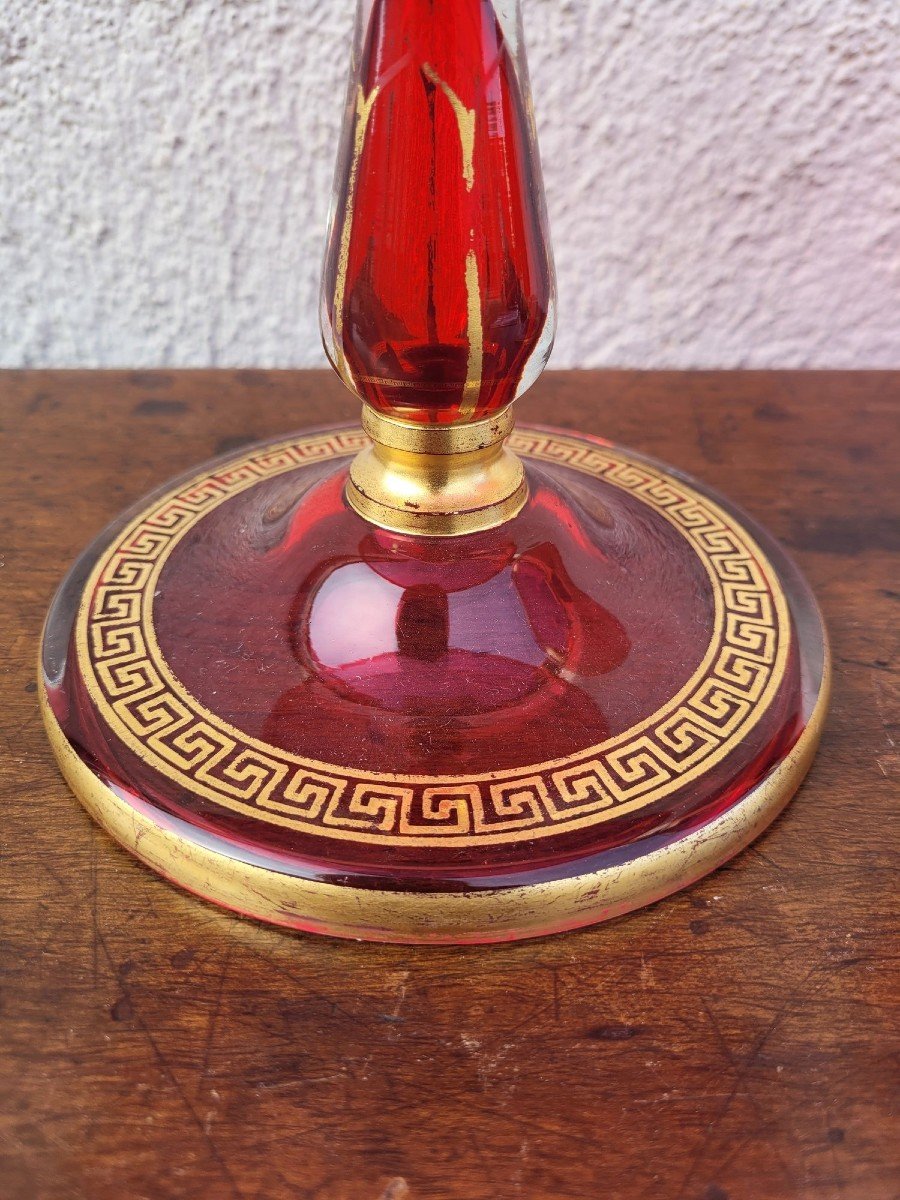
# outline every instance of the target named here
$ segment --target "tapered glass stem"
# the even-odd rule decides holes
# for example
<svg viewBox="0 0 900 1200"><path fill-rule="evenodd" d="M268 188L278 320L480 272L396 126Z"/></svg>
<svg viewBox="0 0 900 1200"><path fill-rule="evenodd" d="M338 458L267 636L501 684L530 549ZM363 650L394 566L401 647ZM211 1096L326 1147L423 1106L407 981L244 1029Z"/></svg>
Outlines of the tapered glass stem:
<svg viewBox="0 0 900 1200"><path fill-rule="evenodd" d="M343 380L368 404L384 414L423 423L467 423L503 409L537 378L549 354L555 327L553 270L547 234L544 199L521 32L519 4L486 0L360 0L350 86L338 167L322 290L322 327L327 352Z"/></svg>

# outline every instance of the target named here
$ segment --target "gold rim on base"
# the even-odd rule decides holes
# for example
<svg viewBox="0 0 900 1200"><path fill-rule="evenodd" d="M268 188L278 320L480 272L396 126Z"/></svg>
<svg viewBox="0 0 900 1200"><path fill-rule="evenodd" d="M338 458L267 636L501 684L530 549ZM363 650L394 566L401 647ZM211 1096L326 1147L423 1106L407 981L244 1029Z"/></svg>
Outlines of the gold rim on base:
<svg viewBox="0 0 900 1200"><path fill-rule="evenodd" d="M660 899L706 875L750 844L786 806L808 771L820 739L830 692L830 659L826 645L822 684L809 721L792 750L751 792L715 820L667 846L651 851L626 865L616 865L567 879L467 893L425 893L355 888L307 879L258 865L193 841L179 830L182 823L142 804L124 800L82 761L55 719L39 672L40 705L48 737L65 779L85 809L115 840L167 879L202 897L237 912L280 925L340 937L400 943L453 943L502 941L557 932L613 918Z"/></svg>

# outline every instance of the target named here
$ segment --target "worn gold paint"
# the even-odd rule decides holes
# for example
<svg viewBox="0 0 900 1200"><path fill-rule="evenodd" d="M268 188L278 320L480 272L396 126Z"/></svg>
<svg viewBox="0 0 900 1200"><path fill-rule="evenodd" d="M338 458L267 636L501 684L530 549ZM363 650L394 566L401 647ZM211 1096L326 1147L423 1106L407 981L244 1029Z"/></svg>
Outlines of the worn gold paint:
<svg viewBox="0 0 900 1200"><path fill-rule="evenodd" d="M375 85L367 98L360 84L357 91L353 157L349 175L346 201L335 284L333 326L336 360L335 365L342 379L351 389L355 389L346 361L343 349L343 312L354 211L355 194L360 160L364 146L368 123L380 89Z"/></svg>
<svg viewBox="0 0 900 1200"><path fill-rule="evenodd" d="M483 329L479 270L474 245L475 230L470 229L470 247L466 255L465 278L467 301L467 333L468 345L467 372L459 414L459 421L469 421L473 415L481 392L483 369ZM467 108L453 89L438 75L430 64L424 63L422 70L426 77L445 94L456 119L462 151L463 177L467 192L471 193L475 180L474 156L476 121L476 110Z"/></svg>
<svg viewBox="0 0 900 1200"><path fill-rule="evenodd" d="M475 179L474 166L474 155L476 120L475 110L466 108L458 95L437 73L429 63L424 63L422 69L423 73L434 86L439 87L449 101L457 123L462 151L463 177L468 192L472 191Z"/></svg>
<svg viewBox="0 0 900 1200"><path fill-rule="evenodd" d="M469 346L467 365L467 373L459 415L459 421L467 421L472 418L481 392L483 367L483 331L479 274L477 258L474 248L469 248L466 261L467 323L467 334Z"/></svg>

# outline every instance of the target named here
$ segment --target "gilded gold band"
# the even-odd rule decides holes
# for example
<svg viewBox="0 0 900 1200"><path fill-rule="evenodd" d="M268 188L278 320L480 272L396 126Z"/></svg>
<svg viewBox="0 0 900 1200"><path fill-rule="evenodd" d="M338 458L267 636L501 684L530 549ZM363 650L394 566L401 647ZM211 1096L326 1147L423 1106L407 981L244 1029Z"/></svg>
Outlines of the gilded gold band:
<svg viewBox="0 0 900 1200"><path fill-rule="evenodd" d="M362 413L362 426L373 442L408 452L438 455L458 455L484 449L504 441L513 430L515 423L514 409L511 405L487 418L474 422L441 425L410 422L387 416L364 403Z"/></svg>
<svg viewBox="0 0 900 1200"><path fill-rule="evenodd" d="M50 742L66 780L87 811L122 845L172 882L230 909L278 924L340 936L409 943L436 942L497 941L564 930L622 914L659 899L704 876L752 842L786 805L808 770L820 738L830 692L830 668L828 659L815 708L799 739L783 761L744 798L707 825L623 865L618 864L567 879L466 893L432 893L359 888L310 879L251 862L183 835L176 821L112 790L77 755L53 715L41 680L39 691L42 712Z"/></svg>
<svg viewBox="0 0 900 1200"><path fill-rule="evenodd" d="M373 443L352 462L346 495L349 503L363 518L391 531L433 536L454 536L492 528L515 516L522 509L528 494L522 462L504 443L514 425L512 406L486 420L456 425L423 425L387 417L364 405L363 426Z"/></svg>

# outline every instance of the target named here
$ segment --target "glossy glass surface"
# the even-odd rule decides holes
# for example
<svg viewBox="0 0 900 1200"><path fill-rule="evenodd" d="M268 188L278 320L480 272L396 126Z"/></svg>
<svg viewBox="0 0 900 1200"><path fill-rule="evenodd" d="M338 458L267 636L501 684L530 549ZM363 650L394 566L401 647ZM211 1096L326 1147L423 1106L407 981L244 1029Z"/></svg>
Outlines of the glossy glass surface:
<svg viewBox="0 0 900 1200"><path fill-rule="evenodd" d="M296 753L353 768L414 774L484 771L560 756L626 729L663 704L698 666L709 639L712 609L708 580L670 525L614 491L593 514L567 500L549 474L531 469L531 500L521 516L494 530L457 540L394 535L369 525L346 507L341 471L315 484L301 500L291 478L258 487L252 505L241 498L223 504L175 549L161 577L155 617L160 642L177 678L208 707L221 708L223 676L246 667L247 675L229 706L230 720L243 731ZM673 599L660 611L657 598L669 591Z"/></svg>
<svg viewBox="0 0 900 1200"><path fill-rule="evenodd" d="M360 397L380 411L413 421L446 422L479 418L504 407L533 382L546 362L554 336L553 273L549 252L543 194L517 4L472 0L362 0L359 6L354 62L338 168L322 290L322 327L326 349L339 374Z"/></svg>
<svg viewBox="0 0 900 1200"><path fill-rule="evenodd" d="M528 466L533 496L522 515L498 530L453 540L396 537L374 529L349 510L341 494L347 466L307 466L252 487L214 510L171 554L156 589L152 624L173 674L218 717L261 742L354 770L447 775L470 771L492 772L555 759L636 726L681 687L702 660L712 620L710 585L682 537L622 490L554 465ZM493 845L388 846L316 836L238 814L180 786L127 748L106 723L86 691L74 652L73 623L83 582L101 547L87 553L57 597L48 621L43 661L50 702L67 738L93 770L164 819L175 817L204 842L318 879L365 881L365 887L487 888L578 874L598 865L631 861L711 820L744 796L791 747L804 727L821 683L823 650L818 616L804 584L770 539L753 530L781 573L798 633L777 697L748 737L718 765L653 805L559 836Z"/></svg>

